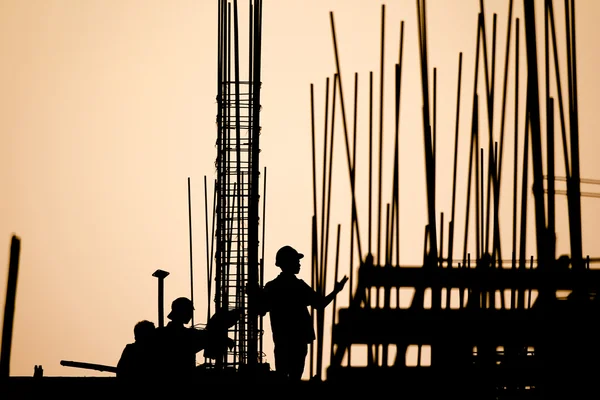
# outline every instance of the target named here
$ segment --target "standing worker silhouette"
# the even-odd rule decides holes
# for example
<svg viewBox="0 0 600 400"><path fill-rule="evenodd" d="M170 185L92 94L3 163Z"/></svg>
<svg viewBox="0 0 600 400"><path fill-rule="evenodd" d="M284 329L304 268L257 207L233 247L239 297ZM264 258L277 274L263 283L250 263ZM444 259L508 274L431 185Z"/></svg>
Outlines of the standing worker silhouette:
<svg viewBox="0 0 600 400"><path fill-rule="evenodd" d="M277 251L275 265L281 268L281 273L274 279L266 283L262 290L256 288L251 292L254 296L256 310L262 317L269 311L274 345L275 370L279 375L291 382L300 382L303 373L309 344L316 338L312 320L307 307L311 306L316 309L324 309L344 287L348 278L344 276L335 286L332 292L325 297L314 290L303 280L296 276L300 270L300 260L305 256L290 246L284 246Z"/></svg>

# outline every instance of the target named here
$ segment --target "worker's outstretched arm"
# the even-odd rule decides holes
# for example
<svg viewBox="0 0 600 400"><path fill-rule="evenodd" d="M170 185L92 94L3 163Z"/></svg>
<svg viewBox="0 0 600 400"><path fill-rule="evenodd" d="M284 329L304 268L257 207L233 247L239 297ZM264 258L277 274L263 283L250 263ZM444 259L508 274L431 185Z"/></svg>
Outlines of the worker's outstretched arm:
<svg viewBox="0 0 600 400"><path fill-rule="evenodd" d="M338 293L342 291L349 277L345 276L340 280L341 281L336 282L333 290L327 296L323 298L322 302L315 307L316 308L324 308L328 306L333 300L337 295Z"/></svg>

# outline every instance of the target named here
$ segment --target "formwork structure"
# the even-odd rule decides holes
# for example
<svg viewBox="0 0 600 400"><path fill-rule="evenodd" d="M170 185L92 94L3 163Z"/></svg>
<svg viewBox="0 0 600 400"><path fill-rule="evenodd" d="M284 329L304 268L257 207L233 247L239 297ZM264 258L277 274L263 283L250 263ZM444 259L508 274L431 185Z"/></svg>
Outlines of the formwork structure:
<svg viewBox="0 0 600 400"><path fill-rule="evenodd" d="M215 229L214 234L215 246L214 297L209 293L209 304L214 301L215 311L236 308L242 310L242 317L232 330L235 346L224 358L216 360L216 367L238 370L241 366L252 366L257 364L261 347L260 327L257 317L248 314L248 298L245 289L249 283L258 284L260 273L259 244L259 164L261 61L261 26L262 4L260 0L249 1L247 24L240 24L239 17L238 1L219 0L218 46L217 141L215 196ZM242 44L240 40L241 25L247 26L248 42Z"/></svg>
<svg viewBox="0 0 600 400"><path fill-rule="evenodd" d="M396 124L392 202L378 237L385 237L384 243L372 251L369 231L368 252L361 252L355 201L354 162L348 157L352 194L352 228L355 232L359 256L357 283L348 307L340 310L332 331L332 356L326 379L334 383L396 384L401 394L409 389L442 397L473 395L477 398L554 398L559 392L572 393L594 387L595 382L586 375L598 371L595 361L600 354L593 325L600 314L600 270L590 268L590 257L583 257L580 185L579 142L575 30L575 1L565 0L566 63L559 63L553 0L543 1L544 49L539 45L533 0L523 0L524 31L519 30L519 18L513 17L513 1L507 2L509 10L499 135L494 124L494 81L496 41L496 17L494 13L492 62L489 66L483 0L477 23L474 88L472 100L466 216L462 254L453 256L455 235L458 225L454 217L456 186L457 151L455 147L452 211L448 226L436 209L435 115L436 72L433 68L433 91L429 84L426 12L425 0L417 0L417 19L422 85L427 213L421 265L411 266L399 264L398 157L398 126L402 65L403 23L401 27L399 63L395 64ZM503 143L505 131L505 109L511 105L506 100L510 49L514 45L514 122L514 175L512 247L500 241L499 214ZM564 160L569 231L570 254L556 257L555 198L555 180L555 135L562 138L557 150ZM527 200L531 186L533 192L536 256L526 255ZM525 104L519 105L519 39L523 34L526 65ZM332 12L331 22L337 71L335 77L344 112L336 34ZM366 365L354 365L351 350L357 347L367 348ZM462 52L459 56L456 125L456 143L459 135L458 120L460 100ZM567 70L568 95L563 96L560 69ZM540 70L545 67L545 92L539 89ZM408 350L417 350L416 364L408 361ZM402 292L409 291L410 304L401 305ZM525 136L519 132L518 121L524 114ZM382 74L385 4L382 8ZM478 92L478 82L484 78L486 86L484 95ZM480 140L489 145L487 160ZM429 356L424 364L421 354L425 349ZM488 115L480 116L485 101ZM522 187L520 200L517 195L519 179ZM523 150L518 149L518 137L523 142ZM516 158L520 151L524 155L521 161ZM522 162L521 177L516 174Z"/></svg>

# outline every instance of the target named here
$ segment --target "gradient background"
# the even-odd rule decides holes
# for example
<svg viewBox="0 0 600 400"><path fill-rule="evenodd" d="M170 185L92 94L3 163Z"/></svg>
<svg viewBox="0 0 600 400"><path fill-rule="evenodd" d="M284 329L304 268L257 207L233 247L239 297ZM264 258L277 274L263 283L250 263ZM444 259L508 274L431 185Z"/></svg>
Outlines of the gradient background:
<svg viewBox="0 0 600 400"><path fill-rule="evenodd" d="M212 210L212 183L215 178L217 91L217 0L164 1L138 0L0 0L0 240L0 261L0 295L4 300L11 234L16 233L22 240L12 351L11 376L33 375L33 366L41 363L47 376L107 376L112 374L59 366L60 360L116 365L124 346L133 340L133 325L142 318L157 322L156 300L157 282L151 275L158 267L172 273L165 281L165 308L176 297L190 295L187 177L191 177L193 231L195 322L206 322L206 269L204 177L208 179L209 205ZM314 83L319 189L321 184L325 84L335 71L329 11L334 11L348 126L352 126L353 73L359 73L357 190L363 249L367 247L368 185L368 79L372 70L374 86L374 150L378 145L381 2L362 0L265 0L263 6L261 148L261 171L267 167L265 279L276 277L275 252L287 243L310 255L312 204L310 85ZM417 49L416 1L386 1L383 205L391 200L393 126L393 71L398 58L400 20L404 21L400 172L401 264L418 264L421 260L426 215L419 59ZM451 203L458 54L463 51L463 67L455 254L461 256L468 143L470 124L478 0L427 1L429 65L437 68L438 92L438 212L444 212L448 223ZM594 0L576 1L581 178L599 179L597 99L600 3ZM341 224L341 273L349 274L349 251L350 193L338 96L330 234L330 267L335 253L336 225ZM508 91L502 208L504 257L510 257L512 209L513 72ZM489 55L491 51L492 14L498 13L496 104L500 105L505 48L508 1L485 1ZM600 230L597 198L582 198L584 255L597 256L596 243ZM557 254L569 253L565 196L557 197ZM561 58L563 96L567 96L563 1L554 2ZM538 57L543 61L543 1L537 1ZM521 0L515 0L513 16L521 18L521 69L526 67ZM269 325L265 318L265 359L274 366ZM556 137L556 174L564 177L562 154ZM534 255L533 223L529 223L528 249ZM310 282L310 267L307 259L299 276ZM338 307L347 304L349 286L338 297ZM520 103L524 104L525 77L522 73ZM484 94L483 70L480 66L479 93ZM541 65L540 96L543 100L543 69ZM246 27L247 17L243 10L239 22ZM360 364L360 354L353 352L353 360ZM373 197L375 225L377 197ZM248 2L240 1L240 8L246 10ZM582 184L583 192L596 189Z"/></svg>

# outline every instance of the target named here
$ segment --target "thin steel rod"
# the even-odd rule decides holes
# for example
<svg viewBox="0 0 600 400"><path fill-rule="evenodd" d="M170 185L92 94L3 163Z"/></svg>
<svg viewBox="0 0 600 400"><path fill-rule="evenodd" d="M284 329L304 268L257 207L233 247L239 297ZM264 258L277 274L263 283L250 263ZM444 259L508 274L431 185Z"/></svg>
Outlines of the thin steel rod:
<svg viewBox="0 0 600 400"><path fill-rule="evenodd" d="M222 181L222 173L226 155L223 151L225 147L224 132L223 122L227 119L227 111L224 107L225 100L224 99L227 95L227 85L223 85L223 80L228 78L226 74L227 42L226 28L227 14L227 1L220 0L219 15L219 31L218 36L219 58L217 98L219 102L219 106L217 112L217 144L219 157L217 161L217 179L214 192L215 200L217 199L217 186L226 185L227 182ZM213 205L213 229L216 222L217 228L217 236L215 268L215 289L216 293L220 293L220 271L223 260L223 250L220 235L222 235L221 228L221 212L224 206L222 196L218 196L218 205L216 200ZM211 305L212 299L210 291L212 286L209 281L208 296L208 304L207 323L211 312ZM212 273L212 262L212 258L210 268ZM218 308L218 300L216 306Z"/></svg>
<svg viewBox="0 0 600 400"><path fill-rule="evenodd" d="M357 132L358 106L358 73L355 73L354 90L354 110L353 121L353 135L352 158L352 163L353 167L351 179L353 185L355 183L356 169ZM352 274L352 267L354 260L354 230L350 228L350 277ZM355 208L351 212L351 221L350 226L352 226L354 221L357 217ZM352 286L350 286L349 292L352 292Z"/></svg>
<svg viewBox="0 0 600 400"><path fill-rule="evenodd" d="M372 256L372 170L373 148L373 73L374 72L370 71L369 76L369 177L368 200L368 254Z"/></svg>
<svg viewBox="0 0 600 400"><path fill-rule="evenodd" d="M352 182L355 182L356 166L356 152L357 130L357 123L358 113L357 109L358 105L358 72L355 76L354 103L354 116L353 139L353 149L352 164L354 167L352 171L352 177L351 175ZM350 228L350 251L349 274L349 298L348 305L352 304L352 299L354 267L354 230ZM353 227L353 221L357 218L355 210L352 211L350 227ZM351 348L348 348L347 357L348 365L351 365ZM336 254L336 277L334 282L337 282L337 256ZM371 196L370 191L371 187L369 182L369 202L371 201ZM333 359L333 342L332 345L332 354L330 360ZM370 137L370 152L372 144L371 137ZM371 228L371 221L369 220L369 231ZM371 214L369 203L369 219ZM369 255L370 253L370 237L369 239ZM371 74L371 89L372 87L372 72ZM369 162L369 174L370 172L371 165ZM372 101L372 89L371 91L371 103ZM362 260L358 259L360 263ZM334 304L334 311L335 309L335 302Z"/></svg>
<svg viewBox="0 0 600 400"><path fill-rule="evenodd" d="M526 244L527 235L526 237L527 207L527 197L528 193L527 189L528 185L528 163L529 141L529 114L526 110L525 117L524 144L523 151L522 183L521 194L521 210L520 233L519 237L520 241L520 249L519 258L520 262L519 269L525 268ZM524 302L524 294L521 289L518 294L518 301L517 299L518 308L523 308Z"/></svg>
<svg viewBox="0 0 600 400"><path fill-rule="evenodd" d="M600 180L590 179L580 179L580 183L585 184L600 185ZM556 181L567 181L568 178L560 176L554 176L553 180ZM548 175L544 175L544 179L548 180L549 179Z"/></svg>
<svg viewBox="0 0 600 400"><path fill-rule="evenodd" d="M444 213L442 212L440 216L440 237L441 235L440 244L440 251L441 257L440 268L443 268L443 237L444 227L443 223L444 219L443 220ZM447 286L446 291L446 303L445 307L450 309L451 299L451 288ZM452 264L451 258L447 258L447 268L451 268L451 264ZM451 221L449 224L449 228L451 228Z"/></svg>
<svg viewBox="0 0 600 400"><path fill-rule="evenodd" d="M267 168L265 165L264 169L263 186L263 194L262 227L262 233L261 250L262 252L259 265L259 287L263 287L264 281L264 272L265 242L266 220L266 204L267 182ZM262 355L263 341L263 337L261 333L259 340L259 351ZM259 331L263 333L263 318L262 315L259 319Z"/></svg>
<svg viewBox="0 0 600 400"><path fill-rule="evenodd" d="M473 96L473 100L471 126L471 137L469 151L469 162L467 184L467 192L465 218L465 223L463 247L463 264L466 263L468 244L469 222L469 215L470 204L473 161L474 154L476 154L475 136L478 123L478 101L477 88L478 76L479 54L481 30L480 28L482 17L480 13L478 17L475 57Z"/></svg>
<svg viewBox="0 0 600 400"><path fill-rule="evenodd" d="M354 167L351 163L349 144L348 132L346 118L341 71L335 31L335 26L333 16L333 12L330 12L330 20L332 31L332 36L334 48L336 67L336 72L339 80L340 100L345 141L346 157L348 166L349 176L352 176L352 171ZM360 237L359 222L357 217L354 221L353 227L349 229L356 229L357 246L358 256L362 261L362 251ZM356 205L355 186L351 182L351 196L352 208L356 211Z"/></svg>
<svg viewBox="0 0 600 400"><path fill-rule="evenodd" d="M193 264L193 251L192 228L192 223L191 188L191 181L190 177L187 178L188 198L188 212L189 234L189 245L190 267L190 293L192 305L194 304L194 293ZM191 325L193 327L195 326L194 319L194 312L192 312Z"/></svg>
<svg viewBox="0 0 600 400"><path fill-rule="evenodd" d="M327 158L328 141L329 119L329 78L326 78L326 88L325 111L324 118L323 151L322 178L321 207L321 229L320 242L319 261L317 264L317 271L320 271L324 261L324 246L326 210L326 190ZM317 288L321 289L321 274L317 272L316 281ZM334 81L332 97L335 99L335 79ZM331 107L332 119L334 114L334 107Z"/></svg>
<svg viewBox="0 0 600 400"><path fill-rule="evenodd" d="M568 180L571 176L570 159L568 152L568 148L564 107L563 102L562 89L560 75L560 69L559 65L556 35L554 19L553 4L551 1L547 3L548 8L547 11L549 15L549 20L552 39L554 66L558 98L561 129L561 133L565 173Z"/></svg>
<svg viewBox="0 0 600 400"><path fill-rule="evenodd" d="M547 195L548 209L548 231L547 231L550 249L552 255L551 259L554 264L555 257L555 214L554 173L554 113L553 100L550 95L550 61L549 38L550 34L549 29L549 21L548 4L549 0L544 0L544 52L545 82L545 91L544 100L546 104L546 126L547 130L546 134L547 154L548 159L547 164L547 174L553 178L548 181L548 191Z"/></svg>
<svg viewBox="0 0 600 400"><path fill-rule="evenodd" d="M442 211L440 214L440 235L439 252L438 265L440 268L443 267L443 260L444 262L443 253L443 243L444 243L443 239L444 239L443 235L444 229L444 214Z"/></svg>
<svg viewBox="0 0 600 400"><path fill-rule="evenodd" d="M394 147L394 160L392 190L392 199L390 242L390 249L389 262L391 264L394 245L394 236L396 239L396 264L399 265L399 185L399 135L401 80L401 64L395 64L395 124ZM402 21L400 35L400 63L402 58L403 30L403 23Z"/></svg>
<svg viewBox="0 0 600 400"><path fill-rule="evenodd" d="M391 224L390 207L390 203L386 203L385 236L385 265L387 266L391 264L390 260L391 256L391 240L390 236ZM379 290L378 293L378 299L379 297Z"/></svg>
<svg viewBox="0 0 600 400"><path fill-rule="evenodd" d="M501 252L499 232L499 220L496 216L494 219L494 252L498 256L495 258L493 257L494 264L492 264L492 268L502 268L501 261L502 261ZM495 162L494 167L497 168L498 158L498 142L495 142L494 151L494 158ZM501 308L506 309L505 299L504 292L502 291L500 292L501 304ZM496 200L495 206L496 214L499 207L499 203L497 198ZM492 296L495 302L495 291ZM498 187L495 188L495 193L499 192L498 191ZM497 187L499 184L496 180Z"/></svg>
<svg viewBox="0 0 600 400"><path fill-rule="evenodd" d="M328 170L327 187L326 193L327 199L327 204L324 218L325 220L325 237L321 239L324 243L324 249L322 255L321 274L321 290L323 295L325 295L326 286L325 286L328 255L329 243L330 213L332 195L331 190L332 180L334 139L335 123L336 89L336 85L339 84L337 73L334 76L333 88L332 111L329 151L330 151L328 162L330 164L325 168Z"/></svg>
<svg viewBox="0 0 600 400"><path fill-rule="evenodd" d="M250 0L249 5L249 12L248 16L249 20L249 24L248 28L249 30L248 34L249 39L248 66L248 84L249 82L248 90L248 97L250 100L250 104L255 105L252 104L253 94L253 87L254 83L253 78L253 69L255 60L254 57L254 28L255 30L254 21L254 10L252 2Z"/></svg>
<svg viewBox="0 0 600 400"><path fill-rule="evenodd" d="M547 184L548 220L547 224L548 244L548 252L551 256L551 263L556 259L555 247L556 241L555 210L555 183L554 176L555 172L554 141L554 100L551 96L546 99L547 103L547 119L546 123L547 129L547 136L546 140L547 148L547 167L548 177Z"/></svg>
<svg viewBox="0 0 600 400"><path fill-rule="evenodd" d="M392 221L391 204L387 202L386 207L386 267L389 267L391 265L392 243L393 242L392 235L392 227L393 223ZM388 344L382 344L377 348L380 348L382 352L378 353L378 358L381 353L381 365L388 365ZM390 289L385 287L383 295L383 309L389 309L390 299ZM377 294L377 307L381 307L380 296L380 292L378 289Z"/></svg>
<svg viewBox="0 0 600 400"><path fill-rule="evenodd" d="M481 23L480 27L482 34L483 58L485 79L486 91L486 98L488 110L488 124L494 121L489 113L493 112L493 108L491 104L492 97L491 94L492 91L491 86L493 86L493 78L490 80L488 60L487 43L487 38L485 26L485 17L484 0L480 0L480 7Z"/></svg>
<svg viewBox="0 0 600 400"><path fill-rule="evenodd" d="M507 96L508 78L509 66L510 58L511 38L512 22L513 0L509 0L509 5L507 25L507 34L505 56L502 103L501 119L500 134L500 142L499 165L497 173L498 179L498 186L501 187L502 167L504 143L505 121L506 100ZM515 75L515 79L518 80L517 75Z"/></svg>
<svg viewBox="0 0 600 400"><path fill-rule="evenodd" d="M489 135L488 144L488 164L486 204L485 213L486 211L485 228L485 235L484 240L485 252L489 254L490 218L491 210L490 206L491 196L491 189L496 186L495 183L497 179L495 163L492 156L493 152L493 129L494 111L495 89L495 75L496 53L496 38L497 14L493 13L493 19L492 42L491 83L488 99L488 131ZM483 186L482 188L482 196L483 194Z"/></svg>
<svg viewBox="0 0 600 400"><path fill-rule="evenodd" d="M396 153L398 154L397 161L396 197L396 202L395 206L396 212L396 265L400 265L400 192L400 171L399 156L400 148L399 139L397 140ZM397 113L397 134L395 135L399 136L400 107L401 99L402 66L403 56L404 21L401 21L400 34L399 65L398 63L398 80L397 85L398 89L397 96L398 100Z"/></svg>
<svg viewBox="0 0 600 400"><path fill-rule="evenodd" d="M535 15L534 4L532 0L524 0L524 7L525 23L528 79L527 84L527 107L529 115L528 119L530 128L531 138L532 163L533 177L533 190L535 210L535 225L537 253L539 258L542 260L541 265L546 266L547 264L545 260L546 256L545 250L546 244L545 236L546 222L545 200L543 190L543 169L539 99L537 54L536 31Z"/></svg>
<svg viewBox="0 0 600 400"><path fill-rule="evenodd" d="M432 140L433 170L436 171L436 155L437 145L436 147L437 139L437 97L437 68L433 67L433 117Z"/></svg>
<svg viewBox="0 0 600 400"><path fill-rule="evenodd" d="M337 230L336 253L335 262L334 279L334 283L338 281L339 261L340 239L341 224L338 224ZM333 298L332 313L332 323L331 321L332 332L331 336L333 337L333 328L336 323L336 311L337 309L336 304L337 296ZM334 343L332 340L330 343L330 360L332 360L334 355Z"/></svg>
<svg viewBox="0 0 600 400"><path fill-rule="evenodd" d="M565 0L566 19L567 21L567 59L569 82L570 113L569 117L570 127L571 173L571 178L567 183L570 232L571 260L574 269L580 270L585 268L583 263L582 248L581 205L579 152L579 135L577 101L577 81L575 27L575 1L571 0L570 9L570 22L567 4L568 0Z"/></svg>
<svg viewBox="0 0 600 400"><path fill-rule="evenodd" d="M208 206L207 183L207 177L208 176L204 175L204 194L205 216L205 227L206 249L206 261L207 283L207 289L211 284L210 277L210 273L209 269L211 257L209 243L209 227ZM210 235L211 237L213 232L211 232ZM208 302L210 303L210 297Z"/></svg>
<svg viewBox="0 0 600 400"><path fill-rule="evenodd" d="M548 11L549 5L549 0L544 0L544 50L545 84L545 93L544 100L547 102L550 96L550 68L549 54L550 56L549 47L549 15ZM548 117L549 110L547 107L547 119Z"/></svg>
<svg viewBox="0 0 600 400"><path fill-rule="evenodd" d="M323 308L317 310L317 333L318 337L317 346L317 364L316 375L320 381L321 378L323 365L323 353L324 349L323 340L324 329L325 309ZM329 160L330 162L329 170L330 174L329 181L327 219L327 231L325 241L327 242L325 248L327 254L329 233L329 221L331 193L331 171L332 153ZM322 271L322 285L321 289L324 296L326 292L327 272L328 264L326 255L323 263L321 267ZM334 131L333 126L333 122L332 120L331 141L331 151L333 154L333 135ZM335 87L337 79L334 78L334 100L333 104L335 105ZM335 112L331 119L334 119ZM333 109L335 109L334 105Z"/></svg>
<svg viewBox="0 0 600 400"><path fill-rule="evenodd" d="M495 75L494 77L495 70L494 65L492 65L491 70L492 76L490 77L488 62L487 47L487 38L485 26L485 18L484 1L480 0L481 28L482 33L483 55L486 90L486 100L488 116L489 148L491 153L493 133L494 89ZM486 229L489 224L487 223L483 226L483 217L481 220L481 236L486 238L484 243L483 238L480 243L481 252L488 252L487 240L488 234L484 234L484 229ZM493 30L493 39L492 62L495 65L495 37L496 15L494 13ZM490 185L491 175L488 176L488 189L487 193L488 205L488 217L487 221L489 221L489 211ZM481 192L483 198L483 187L482 185ZM493 170L489 167L489 174ZM483 206L481 212L483 216ZM481 172L483 174L483 167Z"/></svg>
<svg viewBox="0 0 600 400"><path fill-rule="evenodd" d="M212 220L211 243L211 248L210 252L211 256L209 269L207 286L208 302L208 309L206 323L208 323L208 320L211 314L212 292L213 263L215 256L214 258L215 225L217 218L217 184L215 179L213 187L213 201Z"/></svg>
<svg viewBox="0 0 600 400"><path fill-rule="evenodd" d="M582 197L598 198L600 197L600 193L588 192L581 192L580 195ZM569 191L565 190L554 190L555 195L556 194L563 195L567 195ZM544 193L552 193L547 189L546 190L545 188Z"/></svg>
<svg viewBox="0 0 600 400"><path fill-rule="evenodd" d="M429 93L428 66L427 38L426 27L426 9L425 0L417 0L418 27L420 56L423 98L424 107L423 112L424 126L430 125Z"/></svg>
<svg viewBox="0 0 600 400"><path fill-rule="evenodd" d="M229 305L229 294L228 277L230 276L229 272L231 267L231 257L233 238L234 225L233 218L235 210L236 204L236 200L240 201L239 200L239 187L238 182L234 182L234 186L233 190L234 194L232 197L232 205L228 209L228 214L226 218L228 222L227 235L228 235L227 242L227 252L226 261L227 273L223 274L223 288L222 309L228 309Z"/></svg>
<svg viewBox="0 0 600 400"><path fill-rule="evenodd" d="M481 235L480 230L481 226L480 207L480 180L479 176L481 167L480 167L479 134L479 115L479 110L477 110L477 124L475 124L474 135L475 166L475 226L476 248L476 262L480 259L482 251L481 246Z"/></svg>
<svg viewBox="0 0 600 400"><path fill-rule="evenodd" d="M479 173L480 181L479 195L480 205L480 217L479 221L481 227L480 232L480 244L482 255L484 252L488 253L484 246L484 202L484 193L483 195L484 187L484 151L482 146L479 153L480 155L480 169Z"/></svg>
<svg viewBox="0 0 600 400"><path fill-rule="evenodd" d="M311 263L311 285L313 289L318 287L317 277L318 275L318 239L317 226L318 224L316 215L313 215L312 220ZM310 356L310 360L309 365L310 367L309 372L311 377L313 376L315 359L313 342L311 342L309 350ZM310 307L311 325L312 323L314 327L315 319L315 311L313 307Z"/></svg>
<svg viewBox="0 0 600 400"><path fill-rule="evenodd" d="M239 119L240 117L240 87L239 83L240 77L239 66L240 62L239 53L239 34L238 11L238 4L237 0L233 0L234 14L234 54L235 102L235 117ZM236 168L237 172L236 181L239 185L241 181L241 128L239 123L235 123L236 136L235 140L236 156ZM243 189L238 186L237 213L238 219L235 224L237 228L237 249L242 248L241 228L241 223L239 220L239 215L241 214L242 196ZM238 251L236 263L239 267L240 264L240 252ZM233 209L232 210L232 225L233 223ZM241 272L238 267L237 273ZM235 307L240 307L237 303ZM236 292L236 303L237 301L237 294ZM240 343L237 339L236 342Z"/></svg>
<svg viewBox="0 0 600 400"><path fill-rule="evenodd" d="M460 118L460 104L461 92L462 70L462 52L459 53L458 70L458 75L456 111L455 134L454 159L453 172L452 197L450 223L449 232L448 259L452 260L453 254L454 228L456 189L457 163L458 157L459 122ZM452 268L452 262L448 261L448 267Z"/></svg>
<svg viewBox="0 0 600 400"><path fill-rule="evenodd" d="M380 62L380 77L379 120L379 175L378 198L378 221L377 254L377 263L381 265L381 238L382 234L381 230L382 206L382 180L383 170L382 166L383 160L383 121L384 99L384 59L385 37L385 4L382 4L381 11L381 27Z"/></svg>
<svg viewBox="0 0 600 400"><path fill-rule="evenodd" d="M315 132L315 115L314 86L311 82L310 87L310 114L311 128L312 150L312 162L313 184L313 212L311 232L312 233L311 250L311 255L310 259L311 263L310 276L310 284L312 288L317 287L317 270L319 262L318 258L317 243L317 178ZM326 87L325 104L325 115L327 115L327 109L329 93L329 79L327 77L325 87ZM310 365L310 376L313 376L314 353L311 345L309 367ZM311 324L314 320L314 310L311 306L310 313ZM327 132L327 117L325 117L325 132Z"/></svg>
<svg viewBox="0 0 600 400"><path fill-rule="evenodd" d="M317 215L317 194L316 165L315 132L315 124L314 101L314 86L311 82L310 88L311 114L311 122L312 156L312 170L313 192L313 215Z"/></svg>
<svg viewBox="0 0 600 400"><path fill-rule="evenodd" d="M497 167L494 172L496 177L495 181L494 200L494 236L494 250L495 258L502 259L501 248L499 220L500 192L502 187L501 180L503 167L504 135L506 118L505 118L507 91L508 74L510 58L512 20L513 0L510 0L509 5L507 24L507 34L505 56L501 113L500 118L500 146L499 154L497 158ZM504 301L504 296L501 297Z"/></svg>
<svg viewBox="0 0 600 400"><path fill-rule="evenodd" d="M518 180L518 124L519 102L519 75L520 71L519 66L519 18L516 18L515 33L515 84L514 135L514 142L513 191L513 200L512 249L512 268L516 270L516 239L517 229L516 225L517 217L517 206L518 188L517 184ZM517 299L514 287L511 291L511 309L516 309L516 301Z"/></svg>
<svg viewBox="0 0 600 400"><path fill-rule="evenodd" d="M423 113L424 140L425 154L426 179L428 208L428 224L430 228L429 236L430 240L430 254L434 259L438 257L437 245L435 201L435 173L433 157L433 150L431 132L431 126L429 114L429 100L427 50L426 29L426 17L425 0L417 0L417 8L419 24L419 40L420 46L421 76L422 83L423 105L422 109ZM432 298L432 303L438 303L437 298L435 302ZM421 12L421 1L423 3Z"/></svg>
<svg viewBox="0 0 600 400"><path fill-rule="evenodd" d="M251 165L251 175L250 186L248 215L251 222L251 228L248 232L248 257L246 262L249 282L256 284L259 280L258 228L259 214L259 192L260 172L259 168L260 152L260 130L261 92L260 87L261 83L262 25L262 0L255 0L253 11L253 46L251 50L253 63L252 70L252 81L254 86L252 94L252 106L251 155L250 159ZM251 369L255 366L257 359L253 356L258 353L258 315L247 315L249 336L247 354L253 354L247 361Z"/></svg>
<svg viewBox="0 0 600 400"><path fill-rule="evenodd" d="M313 212L311 232L312 233L311 250L311 287L313 288L317 287L316 274L316 270L318 265L317 244L317 189L316 166L315 123L314 106L314 86L312 83L310 87L311 109L311 128L312 150L312 166L313 188ZM310 376L313 376L313 367L314 361L313 348L311 343L310 349L309 370ZM326 84L326 98L325 102L326 106L325 117L327 114L328 94L329 82L327 77ZM311 317L311 323L314 323L314 310L312 307L310 311ZM324 126L327 126L326 121Z"/></svg>

